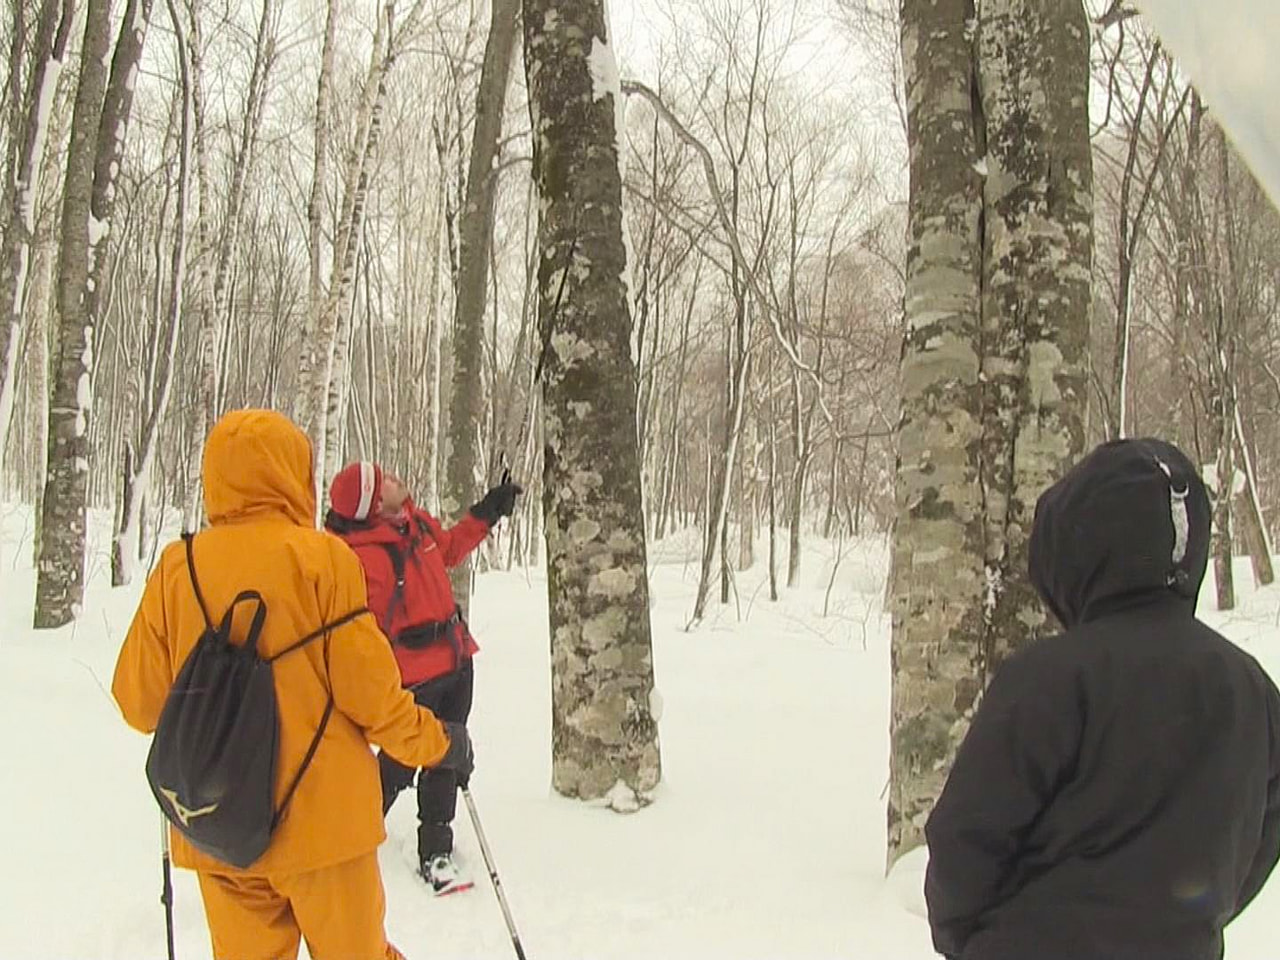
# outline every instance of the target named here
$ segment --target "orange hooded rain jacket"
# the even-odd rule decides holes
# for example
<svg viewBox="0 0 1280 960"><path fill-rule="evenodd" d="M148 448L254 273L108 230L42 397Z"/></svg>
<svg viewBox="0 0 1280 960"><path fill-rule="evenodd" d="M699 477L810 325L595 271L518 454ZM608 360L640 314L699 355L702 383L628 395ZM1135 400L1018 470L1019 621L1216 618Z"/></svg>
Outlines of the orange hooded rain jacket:
<svg viewBox="0 0 1280 960"><path fill-rule="evenodd" d="M279 745L276 792L278 806L319 725L331 686L336 706L318 748L265 854L245 872L258 875L301 873L340 863L375 850L385 837L377 762L369 744L376 744L407 766L432 766L442 760L450 743L440 722L401 688L399 672L388 642L370 614L332 631L326 670L324 641L318 640L277 660L273 668L279 706ZM270 411L248 410L227 414L211 431L204 450L203 479L206 510L211 526L194 538L194 566L215 624L239 590L259 590L268 610L258 649L267 657L346 613L366 606L366 588L359 560L341 540L314 528L315 508L311 447L305 435L284 416ZM167 546L151 576L117 662L112 691L129 725L145 733L153 733L173 681L205 626L188 572L183 543ZM238 871L192 848L175 830L171 835L174 862L179 866L225 874Z"/></svg>

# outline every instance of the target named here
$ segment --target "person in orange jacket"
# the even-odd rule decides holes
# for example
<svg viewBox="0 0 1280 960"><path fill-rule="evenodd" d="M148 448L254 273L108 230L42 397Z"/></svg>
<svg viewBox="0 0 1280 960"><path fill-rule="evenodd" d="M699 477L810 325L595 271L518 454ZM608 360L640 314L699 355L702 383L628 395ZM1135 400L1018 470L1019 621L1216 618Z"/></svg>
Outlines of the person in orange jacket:
<svg viewBox="0 0 1280 960"><path fill-rule="evenodd" d="M333 630L326 645L312 644L278 661L273 671L279 708L278 770L299 770L332 691L334 709L314 756L264 854L246 870L233 867L198 851L171 829L173 863L197 872L216 960L277 960L296 957L302 937L315 960L379 960L402 957L384 935L385 898L376 851L385 838L378 767L370 743L409 764L470 769L470 746L464 727L448 728L401 687L398 667L373 617L366 614ZM316 529L311 444L286 417L270 411L246 410L227 414L212 428L203 453L203 488L210 527L196 536L191 548L209 609L224 611L241 590L258 590L270 610L258 642L265 657L367 603L364 579L357 556L338 539ZM154 732L172 684L205 626L188 571L183 543L168 546L150 577L119 656L112 689L126 721L142 733ZM274 787L278 806L288 785L282 775Z"/></svg>
<svg viewBox="0 0 1280 960"><path fill-rule="evenodd" d="M456 523L448 528L415 504L405 483L376 463L363 461L349 464L334 477L330 489L330 508L324 525L353 548L365 571L370 608L390 642L405 686L418 702L449 722L466 724L472 704L474 672L472 658L479 649L458 609L447 571L462 563L503 517L509 516L522 489L506 475ZM383 752L379 755L384 815L401 792L417 781L419 873L438 896L468 888L452 857L457 790L467 782L450 769L419 769Z"/></svg>

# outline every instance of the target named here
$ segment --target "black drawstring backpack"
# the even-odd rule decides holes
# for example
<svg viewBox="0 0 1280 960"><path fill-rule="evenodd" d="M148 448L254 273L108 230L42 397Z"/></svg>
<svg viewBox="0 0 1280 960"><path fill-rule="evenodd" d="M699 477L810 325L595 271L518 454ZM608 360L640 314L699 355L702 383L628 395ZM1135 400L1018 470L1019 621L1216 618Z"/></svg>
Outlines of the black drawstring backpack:
<svg viewBox="0 0 1280 960"><path fill-rule="evenodd" d="M184 534L188 571L206 626L173 683L160 717L146 763L146 773L152 791L166 818L196 849L234 867L247 868L263 855L318 747L334 708L331 685L319 727L277 810L273 805L279 737L278 708L272 666L275 661L323 637L326 677L328 673L330 631L368 612L362 608L336 619L270 657L260 656L257 647L268 609L259 592L246 589L235 596L216 628L213 624L196 576L191 534ZM257 604L243 644L232 643L233 616L238 605Z"/></svg>

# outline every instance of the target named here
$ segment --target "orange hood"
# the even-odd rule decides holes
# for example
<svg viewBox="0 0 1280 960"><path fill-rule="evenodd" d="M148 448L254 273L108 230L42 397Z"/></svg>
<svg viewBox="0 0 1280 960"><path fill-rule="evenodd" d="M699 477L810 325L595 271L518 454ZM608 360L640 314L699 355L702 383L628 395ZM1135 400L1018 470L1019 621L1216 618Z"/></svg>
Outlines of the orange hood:
<svg viewBox="0 0 1280 960"><path fill-rule="evenodd" d="M300 526L315 527L316 510L311 443L303 432L288 418L274 411L249 409L234 411L223 416L211 430L204 448L202 473L205 504L210 523L214 525L273 515L283 517Z"/></svg>

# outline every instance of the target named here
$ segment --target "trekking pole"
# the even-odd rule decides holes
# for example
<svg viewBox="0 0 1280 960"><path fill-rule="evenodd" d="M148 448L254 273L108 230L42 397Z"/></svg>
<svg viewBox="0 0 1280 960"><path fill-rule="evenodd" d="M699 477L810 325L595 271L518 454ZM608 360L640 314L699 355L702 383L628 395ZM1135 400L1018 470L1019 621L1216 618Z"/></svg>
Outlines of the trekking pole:
<svg viewBox="0 0 1280 960"><path fill-rule="evenodd" d="M475 804L468 786L460 788L469 813L494 890L505 920L518 960L526 960L513 917L500 882L490 849L486 840Z"/></svg>
<svg viewBox="0 0 1280 960"><path fill-rule="evenodd" d="M168 820L161 816L162 834L162 890L161 901L165 909L168 960L175 960L173 904L173 892L171 876L171 856Z"/></svg>

